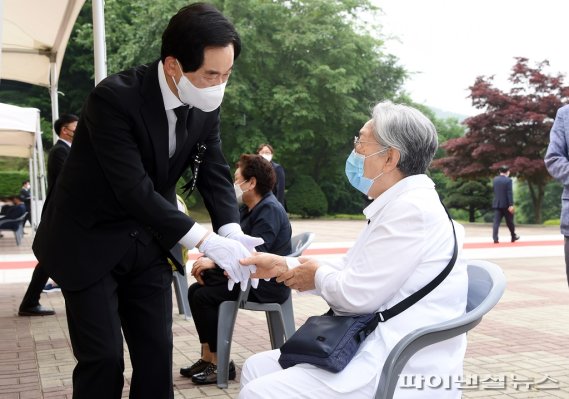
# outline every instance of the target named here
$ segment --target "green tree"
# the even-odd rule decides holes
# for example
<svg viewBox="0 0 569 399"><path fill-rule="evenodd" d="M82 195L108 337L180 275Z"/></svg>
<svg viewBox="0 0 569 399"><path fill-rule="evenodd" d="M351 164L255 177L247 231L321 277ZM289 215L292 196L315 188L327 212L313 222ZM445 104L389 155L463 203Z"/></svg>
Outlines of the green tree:
<svg viewBox="0 0 569 399"><path fill-rule="evenodd" d="M445 203L448 208L460 209L467 212L469 222L475 222L477 216L482 216L488 212L491 208L492 188L488 180L484 178L478 179L458 179L450 183L447 187L447 195L445 199Z"/></svg>
<svg viewBox="0 0 569 399"><path fill-rule="evenodd" d="M223 11L235 24L241 35L244 46L242 54L235 67L222 108L222 127L225 152L229 159L237 159L240 153L253 151L260 142L269 142L275 147L278 161L291 173L297 172L311 175L318 182L336 182L343 174L345 159L351 150L351 139L369 117L369 106L381 99L393 98L398 91L405 76L404 70L396 64L396 59L381 52L382 42L374 37L356 17L363 12L374 12L368 1L329 0L289 1L227 0L223 2Z"/></svg>
<svg viewBox="0 0 569 399"><path fill-rule="evenodd" d="M311 176L305 175L298 175L295 179L289 191L287 198L287 203L288 211L292 214L300 215L303 218L316 217L325 215L327 211L328 205L326 197L323 192Z"/></svg>

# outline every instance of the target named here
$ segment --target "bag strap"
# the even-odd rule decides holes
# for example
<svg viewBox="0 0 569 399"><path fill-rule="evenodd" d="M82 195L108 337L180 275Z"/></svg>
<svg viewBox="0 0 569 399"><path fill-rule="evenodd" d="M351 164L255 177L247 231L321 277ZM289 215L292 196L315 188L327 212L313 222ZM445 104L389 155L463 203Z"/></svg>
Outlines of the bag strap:
<svg viewBox="0 0 569 399"><path fill-rule="evenodd" d="M422 288L392 307L383 311L375 313L375 317L363 328L358 332L358 339L362 341L372 332L375 330L379 322L384 322L396 316L416 303L424 297L440 284L450 273L456 261L458 253L458 247L455 228L450 215L447 209L442 201L440 201L450 221L453 231L454 245L452 257L446 267L429 283ZM334 315L333 311L331 307L325 315L330 316Z"/></svg>
<svg viewBox="0 0 569 399"><path fill-rule="evenodd" d="M450 220L453 231L454 245L452 257L446 267L429 283L422 288L400 302L388 309L376 313L378 322L384 322L399 314L413 305L423 298L435 288L448 276L456 261L458 252L458 246L454 224L450 215L447 209L441 201L441 203ZM376 327L374 326L370 332Z"/></svg>

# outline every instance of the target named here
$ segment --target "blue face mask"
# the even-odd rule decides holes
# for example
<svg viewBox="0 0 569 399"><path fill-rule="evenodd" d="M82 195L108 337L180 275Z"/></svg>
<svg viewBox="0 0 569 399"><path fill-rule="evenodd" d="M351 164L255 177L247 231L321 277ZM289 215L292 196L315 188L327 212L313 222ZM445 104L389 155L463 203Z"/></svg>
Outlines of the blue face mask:
<svg viewBox="0 0 569 399"><path fill-rule="evenodd" d="M367 195L374 181L383 175L383 171L379 175L372 179L368 178L364 176L364 162L366 158L382 153L388 150L388 148L384 148L384 149L375 153L365 156L353 150L346 161L345 173L351 185L364 194Z"/></svg>

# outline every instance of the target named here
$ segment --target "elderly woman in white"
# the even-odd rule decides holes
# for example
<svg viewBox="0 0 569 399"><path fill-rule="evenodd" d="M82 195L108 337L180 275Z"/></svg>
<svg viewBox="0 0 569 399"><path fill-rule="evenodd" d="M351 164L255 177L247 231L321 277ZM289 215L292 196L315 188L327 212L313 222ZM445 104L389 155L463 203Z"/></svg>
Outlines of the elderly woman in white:
<svg viewBox="0 0 569 399"><path fill-rule="evenodd" d="M436 128L421 112L407 106L383 102L374 107L372 119L363 126L354 141L354 150L346 161L346 176L354 187L375 200L363 211L368 221L354 245L342 259L335 262L319 262L305 258L295 259L259 253L243 260L242 264L256 264L258 278L277 276L277 280L299 291L312 291L323 298L337 315L368 314L390 308L430 282L446 267L453 253L454 241L452 226L435 190L433 181L425 174L438 146ZM442 283L421 300L397 316L379 325L365 340L350 363L340 373L332 373L305 363L284 369L278 364L279 349L252 355L243 366L240 399L297 398L373 398L379 381L379 372L390 351L403 336L417 328L455 318L465 312L467 289L466 263L461 256L464 228L455 223L459 252L454 268ZM428 382L411 387L401 378L394 398L420 398L453 399L461 396L456 380L461 376L467 338L463 335L431 346L420 351L408 363L402 374L416 377L415 382L423 378ZM439 378L445 381L438 388L429 386L429 382Z"/></svg>

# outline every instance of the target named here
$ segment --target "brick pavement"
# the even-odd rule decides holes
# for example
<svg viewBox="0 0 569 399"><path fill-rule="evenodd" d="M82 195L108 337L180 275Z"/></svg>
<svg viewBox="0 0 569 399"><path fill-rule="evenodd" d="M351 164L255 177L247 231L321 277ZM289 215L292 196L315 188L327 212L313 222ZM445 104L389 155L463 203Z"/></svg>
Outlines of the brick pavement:
<svg viewBox="0 0 569 399"><path fill-rule="evenodd" d="M469 342L465 362L464 377L468 384L463 396L467 398L569 398L569 314L568 293L560 244L547 247L532 244L532 238L548 236L557 243L560 238L557 228L521 227L517 230L522 237L519 247L505 245L491 246L486 252L495 258L484 258L499 263L507 276L508 284L505 294L501 301L468 336ZM16 316L19 303L27 284L20 278L21 282L3 283L0 287L0 399L71 398L71 373L75 363L70 349L62 293L43 294L42 304L56 308L56 316L33 318ZM178 369L196 360L199 355L198 339L193 322L174 313L174 381L176 398L235 398L238 391L238 381L232 381L225 391L214 386L198 387L178 375ZM239 311L232 349L232 358L239 369L247 357L256 352L270 348L265 316L259 312ZM324 242L348 242L354 239L363 222L325 222L301 221L292 223L294 232L315 231L317 235L315 246L325 246ZM295 295L293 299L297 327L310 315L322 313L327 307L319 297ZM19 248L7 244L6 237L0 240L0 266L4 257L9 251L24 256L29 252L30 234ZM467 235L472 242L491 242L488 225L467 226ZM128 379L131 371L127 353L125 353L126 364L124 397L128 397ZM521 250L524 241L532 256ZM485 253L478 249L470 253L478 255ZM440 383L431 379L430 384Z"/></svg>

